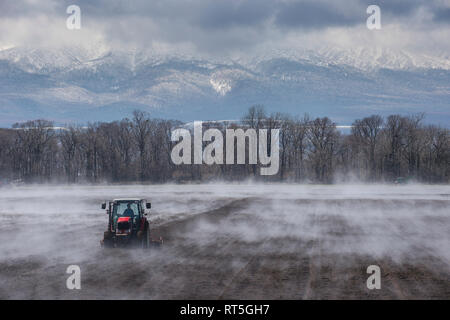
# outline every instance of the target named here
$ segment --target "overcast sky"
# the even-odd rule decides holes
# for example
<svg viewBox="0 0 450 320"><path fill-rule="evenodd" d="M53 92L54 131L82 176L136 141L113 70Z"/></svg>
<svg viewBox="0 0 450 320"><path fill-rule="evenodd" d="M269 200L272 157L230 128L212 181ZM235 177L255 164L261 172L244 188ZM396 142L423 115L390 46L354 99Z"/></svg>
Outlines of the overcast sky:
<svg viewBox="0 0 450 320"><path fill-rule="evenodd" d="M373 46L438 55L447 55L450 51L450 0L348 0L344 1L330 0L131 0L124 1L113 0L0 0L0 48L7 48L12 46L55 47L74 45L88 47L99 44L109 48L144 48L166 52L183 52L204 55L238 55L263 54L268 50L307 48L312 49L328 46L351 48ZM381 9L382 30L370 31L366 28L367 10L368 4L378 4ZM66 28L67 8L71 3L81 7L81 30L71 31Z"/></svg>

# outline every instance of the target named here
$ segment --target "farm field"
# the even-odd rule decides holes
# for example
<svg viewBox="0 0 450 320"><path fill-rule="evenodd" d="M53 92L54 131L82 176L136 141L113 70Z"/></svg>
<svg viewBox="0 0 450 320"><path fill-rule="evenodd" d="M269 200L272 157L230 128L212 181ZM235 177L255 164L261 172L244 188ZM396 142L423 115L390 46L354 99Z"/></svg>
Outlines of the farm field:
<svg viewBox="0 0 450 320"><path fill-rule="evenodd" d="M25 186L0 188L0 299L438 299L450 299L450 185L303 185L281 184L221 184L167 185L81 186ZM149 214L153 238L164 237L164 246L159 249L104 249L99 245L107 224L107 216L100 206L104 200L127 197L145 198L153 204ZM67 290L66 284L68 265L78 265L81 269L81 290ZM366 285L367 269L372 264L381 268L381 290L369 290Z"/></svg>

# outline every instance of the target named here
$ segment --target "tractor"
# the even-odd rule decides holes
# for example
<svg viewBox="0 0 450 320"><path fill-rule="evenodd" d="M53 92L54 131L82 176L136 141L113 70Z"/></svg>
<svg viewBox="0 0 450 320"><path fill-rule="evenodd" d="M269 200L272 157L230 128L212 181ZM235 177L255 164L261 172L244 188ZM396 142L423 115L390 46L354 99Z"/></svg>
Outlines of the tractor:
<svg viewBox="0 0 450 320"><path fill-rule="evenodd" d="M108 214L108 229L104 233L104 238L100 242L102 247L108 248L125 247L136 247L149 248L153 246L159 246L163 243L162 238L156 241L151 239L149 223L145 209L151 209L151 203L143 199L136 199L129 198L125 199L116 199L102 203L101 209L106 209L106 214Z"/></svg>

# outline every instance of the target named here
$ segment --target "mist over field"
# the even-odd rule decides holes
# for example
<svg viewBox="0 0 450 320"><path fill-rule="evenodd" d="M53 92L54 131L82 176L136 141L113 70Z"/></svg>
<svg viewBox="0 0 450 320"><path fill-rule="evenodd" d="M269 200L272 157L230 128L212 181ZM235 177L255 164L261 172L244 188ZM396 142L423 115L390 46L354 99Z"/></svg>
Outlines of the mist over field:
<svg viewBox="0 0 450 320"><path fill-rule="evenodd" d="M65 298L132 298L147 299L170 298L248 298L289 299L334 298L450 298L450 185L310 185L241 183L237 184L70 186L36 185L2 188L0 206L0 298ZM162 236L166 242L160 250L130 249L102 249L99 244L107 225L107 216L100 206L103 201L127 197L141 197L153 202L149 217L154 238ZM366 287L366 268L374 263L382 269L382 290L369 291ZM65 285L67 277L66 269L71 264L80 265L82 290L68 290Z"/></svg>

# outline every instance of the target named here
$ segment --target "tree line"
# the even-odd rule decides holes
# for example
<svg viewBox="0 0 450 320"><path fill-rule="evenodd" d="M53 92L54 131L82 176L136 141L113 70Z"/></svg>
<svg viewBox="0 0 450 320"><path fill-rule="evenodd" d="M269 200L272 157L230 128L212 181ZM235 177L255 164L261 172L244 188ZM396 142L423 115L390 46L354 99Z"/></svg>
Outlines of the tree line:
<svg viewBox="0 0 450 320"><path fill-rule="evenodd" d="M135 111L130 119L126 118L119 121L90 123L85 127L71 125L63 128L55 128L53 122L45 120L36 120L13 124L12 129L0 129L0 181L91 183L120 183L143 182L151 183L250 179L274 181L331 183L353 179L370 182L392 182L399 179L411 179L418 182L445 183L450 182L450 129L423 124L424 114L417 114L408 116L392 115L385 118L375 115L354 121L348 132L341 132L333 121L326 117L314 119L307 115L296 117L281 113L267 114L262 106L251 106L240 121L229 123L203 122L204 129L215 128L223 131L234 128L279 129L279 172L274 176L261 177L257 174L259 164L174 165L171 160L171 151L176 142L171 142L171 132L184 124L180 121L156 119L141 111Z"/></svg>

